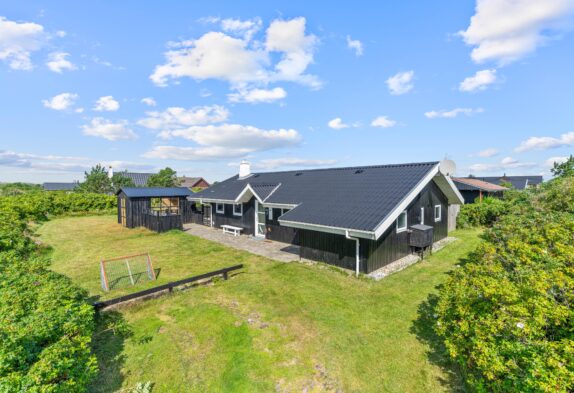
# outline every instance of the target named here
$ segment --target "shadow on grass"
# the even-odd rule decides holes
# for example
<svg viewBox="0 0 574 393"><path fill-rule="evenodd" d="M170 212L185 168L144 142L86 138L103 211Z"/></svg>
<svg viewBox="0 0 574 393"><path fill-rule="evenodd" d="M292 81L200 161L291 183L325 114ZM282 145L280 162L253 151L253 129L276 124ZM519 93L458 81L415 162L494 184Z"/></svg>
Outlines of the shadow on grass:
<svg viewBox="0 0 574 393"><path fill-rule="evenodd" d="M434 327L436 323L435 310L438 300L438 296L432 293L418 308L418 316L411 327L410 331L417 336L418 340L428 346L427 357L431 363L441 368L445 376L444 378L439 378L439 382L450 391L457 392L466 392L465 383L458 367L448 357L445 346L441 338L435 332Z"/></svg>
<svg viewBox="0 0 574 393"><path fill-rule="evenodd" d="M125 340L132 335L131 329L120 312L111 310L96 312L96 327L92 342L92 347L97 359L99 371L97 376L90 386L88 391L92 393L100 393L116 391L121 388L123 380L121 370L125 360L125 356L123 352Z"/></svg>

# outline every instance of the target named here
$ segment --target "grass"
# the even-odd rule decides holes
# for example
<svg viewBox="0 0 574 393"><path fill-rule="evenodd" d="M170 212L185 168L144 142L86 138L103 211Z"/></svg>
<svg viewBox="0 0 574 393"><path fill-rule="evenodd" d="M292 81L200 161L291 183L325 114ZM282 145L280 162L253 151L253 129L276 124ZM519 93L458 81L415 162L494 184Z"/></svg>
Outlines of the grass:
<svg viewBox="0 0 574 393"><path fill-rule="evenodd" d="M436 392L462 389L461 381L436 350L436 339L432 333L432 318L421 314L429 297L446 277L446 273L479 242L479 230L458 231L453 234L460 239L427 259L379 282L351 277L321 265L289 264L280 263L177 232L157 235L144 230L125 229L116 224L113 217L60 218L46 223L38 231L43 241L53 247L53 269L68 275L95 295L101 295L97 262L100 257L149 250L156 266L161 268L160 281L167 281L237 263L245 263L245 270L230 280L179 292L103 314L95 341L101 371L92 392L109 392L135 386L136 382L153 381L157 392L197 391L240 392L296 391L395 392ZM128 324L130 334L121 334L109 328L111 321Z"/></svg>

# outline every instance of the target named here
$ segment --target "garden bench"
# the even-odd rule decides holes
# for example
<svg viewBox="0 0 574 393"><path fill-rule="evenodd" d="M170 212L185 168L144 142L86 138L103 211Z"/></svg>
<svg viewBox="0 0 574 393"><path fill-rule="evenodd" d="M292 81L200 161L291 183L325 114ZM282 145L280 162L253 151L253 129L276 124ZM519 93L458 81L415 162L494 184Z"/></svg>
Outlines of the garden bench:
<svg viewBox="0 0 574 393"><path fill-rule="evenodd" d="M229 225L222 225L221 227L223 231L223 233L231 233L235 236L239 236L240 235L243 228Z"/></svg>

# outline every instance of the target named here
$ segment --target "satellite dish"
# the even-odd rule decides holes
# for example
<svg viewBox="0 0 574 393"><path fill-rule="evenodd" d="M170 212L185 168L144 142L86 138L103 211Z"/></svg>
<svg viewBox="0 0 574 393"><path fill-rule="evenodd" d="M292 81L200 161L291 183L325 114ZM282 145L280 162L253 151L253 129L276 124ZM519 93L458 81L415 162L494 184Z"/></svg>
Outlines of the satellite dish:
<svg viewBox="0 0 574 393"><path fill-rule="evenodd" d="M443 159L439 164L439 169L440 173L446 176L451 176L455 174L456 170L456 165L454 161L446 159Z"/></svg>

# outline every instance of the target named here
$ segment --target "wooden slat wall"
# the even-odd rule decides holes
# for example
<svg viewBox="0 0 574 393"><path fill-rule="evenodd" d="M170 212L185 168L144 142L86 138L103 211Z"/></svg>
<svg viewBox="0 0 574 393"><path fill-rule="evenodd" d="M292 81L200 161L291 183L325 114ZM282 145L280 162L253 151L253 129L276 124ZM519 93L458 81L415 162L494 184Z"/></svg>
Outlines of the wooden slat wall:
<svg viewBox="0 0 574 393"><path fill-rule="evenodd" d="M284 226L280 226L278 219L281 214L281 209L273 208L273 219L269 221L268 215L266 215L266 223L267 229L266 238L270 240L286 243L297 245L299 244L299 237L297 229Z"/></svg>
<svg viewBox="0 0 574 393"><path fill-rule="evenodd" d="M356 241L347 239L342 235L299 229L300 253L301 258L323 262L344 268L354 270L356 262Z"/></svg>

